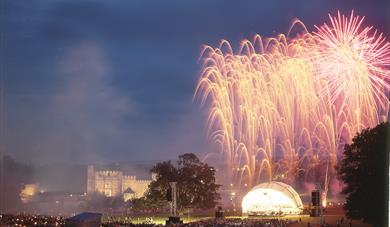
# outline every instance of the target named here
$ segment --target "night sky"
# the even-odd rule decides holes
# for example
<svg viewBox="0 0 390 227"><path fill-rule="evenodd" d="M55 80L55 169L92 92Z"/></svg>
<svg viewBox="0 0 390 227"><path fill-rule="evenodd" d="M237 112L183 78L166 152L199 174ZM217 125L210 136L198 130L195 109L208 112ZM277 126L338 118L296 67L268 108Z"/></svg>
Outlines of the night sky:
<svg viewBox="0 0 390 227"><path fill-rule="evenodd" d="M158 1L138 0L121 1L107 0L102 1L60 0L34 1L2 0L1 24L2 46L0 51L5 93L4 104L6 141L5 152L18 160L40 163L57 162L76 162L80 163L147 160L164 160L174 158L179 154L193 152L201 156L211 149L210 143L204 135L205 123L205 112L191 100L200 69L199 54L203 44L215 46L222 39L228 39L236 48L240 40L253 37L257 32L265 37L287 32L293 18L300 18L311 32L316 24L321 24L328 21L328 13L335 14L338 10L349 15L353 8L358 15L366 16L365 24L373 25L390 39L390 1L348 0L267 1L241 0L232 1L224 0L162 0Z"/></svg>

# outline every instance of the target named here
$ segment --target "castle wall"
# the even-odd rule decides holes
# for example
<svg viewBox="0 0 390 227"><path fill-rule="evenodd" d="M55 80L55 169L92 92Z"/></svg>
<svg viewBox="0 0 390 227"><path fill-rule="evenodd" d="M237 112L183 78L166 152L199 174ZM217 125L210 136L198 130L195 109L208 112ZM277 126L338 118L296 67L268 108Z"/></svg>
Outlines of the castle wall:
<svg viewBox="0 0 390 227"><path fill-rule="evenodd" d="M121 194L122 192L122 180L123 176L122 172L118 171L98 171L96 172L95 173L95 191L99 192L109 197L113 196L117 196Z"/></svg>
<svg viewBox="0 0 390 227"><path fill-rule="evenodd" d="M88 166L87 185L87 193L90 194L97 192L101 193L109 197L122 195L129 187L135 193L132 195L126 195L129 196L137 198L142 197L148 188L151 180L137 180L135 176L123 176L123 173L120 171L115 171L103 170L95 171L93 165Z"/></svg>
<svg viewBox="0 0 390 227"><path fill-rule="evenodd" d="M122 187L122 191L124 191L128 188L130 187L135 193L135 197L137 198L142 197L148 188L149 185L151 181L149 180L137 180L135 176L126 176L123 178Z"/></svg>

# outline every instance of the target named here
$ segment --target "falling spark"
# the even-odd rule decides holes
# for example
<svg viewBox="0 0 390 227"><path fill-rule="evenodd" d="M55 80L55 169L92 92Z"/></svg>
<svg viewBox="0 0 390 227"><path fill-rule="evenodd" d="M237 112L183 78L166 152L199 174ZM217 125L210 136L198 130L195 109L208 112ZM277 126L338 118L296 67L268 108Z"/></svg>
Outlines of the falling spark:
<svg viewBox="0 0 390 227"><path fill-rule="evenodd" d="M303 23L299 21L294 22L292 26L302 26L303 32L292 37L281 34L276 37L265 39L257 34L252 41L244 40L236 53L228 41L223 40L217 48L206 46L202 52L203 65L200 78L197 84L194 97L208 110L207 135L219 146L218 151L230 168L230 175L238 185L246 184L250 187L257 183L278 178L290 184L303 177L305 181L317 182L325 177L324 169L328 165L335 166L345 143L349 143L354 135L365 127L372 127L388 119L389 111L389 100L386 96L390 89L390 46L383 34L379 34L373 27L363 27L364 17L355 16L353 11L349 17L339 14L335 18L329 15L330 23L319 26L311 33L307 31ZM329 168L329 178L335 177L334 168Z"/></svg>

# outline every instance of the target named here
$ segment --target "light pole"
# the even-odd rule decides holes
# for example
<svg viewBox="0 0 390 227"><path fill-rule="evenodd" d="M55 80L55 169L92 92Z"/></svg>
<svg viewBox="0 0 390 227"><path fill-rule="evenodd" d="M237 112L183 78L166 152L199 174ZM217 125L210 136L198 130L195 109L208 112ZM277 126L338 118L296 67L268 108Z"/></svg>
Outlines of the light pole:
<svg viewBox="0 0 390 227"><path fill-rule="evenodd" d="M322 198L321 199L322 193L321 186L318 182L317 186L318 194L318 204L320 219L320 223L321 227L323 225L325 220L324 219L323 213Z"/></svg>
<svg viewBox="0 0 390 227"><path fill-rule="evenodd" d="M233 213L237 212L236 211L236 194L233 190L233 192L231 192L231 199L233 207Z"/></svg>
<svg viewBox="0 0 390 227"><path fill-rule="evenodd" d="M177 182L169 182L170 188L171 188L170 193L171 193L170 198L172 200L167 200L170 201L170 216L168 220L166 221L166 225L181 223L183 223L182 222L177 214Z"/></svg>
<svg viewBox="0 0 390 227"><path fill-rule="evenodd" d="M172 182L168 183L170 184L172 190L171 191L172 194L171 195L172 200L171 203L171 211L170 213L171 217L176 217L177 215L177 207L176 188L177 182Z"/></svg>

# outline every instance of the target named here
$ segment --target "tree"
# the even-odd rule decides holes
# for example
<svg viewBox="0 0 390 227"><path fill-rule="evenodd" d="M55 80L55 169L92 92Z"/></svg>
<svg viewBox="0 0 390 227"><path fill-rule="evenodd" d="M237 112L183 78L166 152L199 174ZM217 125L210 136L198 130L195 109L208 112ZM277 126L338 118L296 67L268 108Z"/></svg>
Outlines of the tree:
<svg viewBox="0 0 390 227"><path fill-rule="evenodd" d="M364 222L372 224L375 226L388 226L387 220L388 214L388 202L389 196L388 192L389 182L389 160L390 138L390 124L387 122L379 125L372 129L364 129L361 133L354 137L350 145L345 145L344 152L344 156L337 167L338 176L345 184L342 193L346 195L346 203L345 208L347 217L352 218L363 219Z"/></svg>
<svg viewBox="0 0 390 227"><path fill-rule="evenodd" d="M212 167L207 164L201 162L196 155L190 153L179 156L178 165L178 180L179 202L180 207L208 208L216 207L215 206L220 198L218 191L220 185L216 184L215 179L215 171ZM184 185L181 188L180 185Z"/></svg>
<svg viewBox="0 0 390 227"><path fill-rule="evenodd" d="M152 181L147 192L146 197L150 204L154 204L161 207L167 205L166 193L169 188L169 182L175 181L177 182L178 206L180 208L211 208L215 206L220 198L218 191L220 185L216 184L215 179L215 170L207 164L200 161L196 155L190 153L186 154L180 155L175 167L170 161L159 163L150 170L156 175L156 179Z"/></svg>
<svg viewBox="0 0 390 227"><path fill-rule="evenodd" d="M151 170L152 173L156 174L156 179L151 182L146 193L146 197L144 202L151 208L156 208L165 207L169 204L166 199L166 192L170 186L169 187L169 182L176 181L178 173L176 168L172 165L171 161L165 161L167 162L157 163Z"/></svg>

